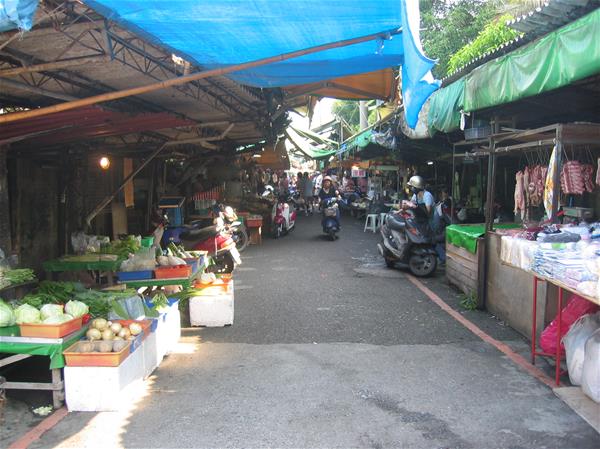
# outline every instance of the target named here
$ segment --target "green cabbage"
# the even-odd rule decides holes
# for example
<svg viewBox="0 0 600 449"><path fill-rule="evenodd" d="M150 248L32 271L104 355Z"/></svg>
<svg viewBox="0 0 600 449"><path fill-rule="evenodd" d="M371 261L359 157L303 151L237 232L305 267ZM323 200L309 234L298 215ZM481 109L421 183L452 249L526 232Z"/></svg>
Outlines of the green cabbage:
<svg viewBox="0 0 600 449"><path fill-rule="evenodd" d="M85 303L75 300L71 300L66 303L65 308L65 312L75 317L79 317L84 315L88 313L89 309Z"/></svg>
<svg viewBox="0 0 600 449"><path fill-rule="evenodd" d="M28 304L22 304L15 310L16 320L16 324L30 324L41 323L41 315L39 310L32 306Z"/></svg>
<svg viewBox="0 0 600 449"><path fill-rule="evenodd" d="M61 324L63 323L74 319L74 317L68 314L63 314L59 315L49 316L48 318L44 319L43 324Z"/></svg>
<svg viewBox="0 0 600 449"><path fill-rule="evenodd" d="M62 315L64 313L63 310L63 306L58 304L44 304L40 310L41 312L41 316L42 320L46 320L48 318L52 316Z"/></svg>
<svg viewBox="0 0 600 449"><path fill-rule="evenodd" d="M16 318L13 310L11 306L7 304L0 298L0 327L6 327L14 325Z"/></svg>

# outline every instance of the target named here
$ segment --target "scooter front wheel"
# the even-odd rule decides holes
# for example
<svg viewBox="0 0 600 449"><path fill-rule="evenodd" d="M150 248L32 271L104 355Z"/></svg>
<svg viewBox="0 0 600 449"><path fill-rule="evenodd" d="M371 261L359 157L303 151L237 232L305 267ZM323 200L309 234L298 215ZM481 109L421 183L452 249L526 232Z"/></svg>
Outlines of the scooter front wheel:
<svg viewBox="0 0 600 449"><path fill-rule="evenodd" d="M274 232L274 238L278 239L279 238L283 235L283 224L276 224Z"/></svg>
<svg viewBox="0 0 600 449"><path fill-rule="evenodd" d="M436 256L431 254L425 255L414 255L410 257L409 262L409 269L415 276L420 277L425 277L429 276L434 273L437 267L437 260Z"/></svg>
<svg viewBox="0 0 600 449"><path fill-rule="evenodd" d="M249 238L247 233L245 229L242 227L237 230L236 233L238 240L236 243L239 252L241 252L245 250L249 243Z"/></svg>
<svg viewBox="0 0 600 449"><path fill-rule="evenodd" d="M332 229L328 231L328 234L331 241L335 241L336 239L336 234L335 230L332 230Z"/></svg>

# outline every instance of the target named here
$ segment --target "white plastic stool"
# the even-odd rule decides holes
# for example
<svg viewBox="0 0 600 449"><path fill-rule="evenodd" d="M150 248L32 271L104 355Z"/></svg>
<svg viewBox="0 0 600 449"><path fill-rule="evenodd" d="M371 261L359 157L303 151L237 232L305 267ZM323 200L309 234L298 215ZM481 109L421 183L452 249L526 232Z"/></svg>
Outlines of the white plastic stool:
<svg viewBox="0 0 600 449"><path fill-rule="evenodd" d="M365 231L370 230L374 233L378 230L377 229L378 214L367 214L364 228L363 232L367 232Z"/></svg>
<svg viewBox="0 0 600 449"><path fill-rule="evenodd" d="M385 222L385 220L387 213L380 213L379 216L379 225L382 226Z"/></svg>

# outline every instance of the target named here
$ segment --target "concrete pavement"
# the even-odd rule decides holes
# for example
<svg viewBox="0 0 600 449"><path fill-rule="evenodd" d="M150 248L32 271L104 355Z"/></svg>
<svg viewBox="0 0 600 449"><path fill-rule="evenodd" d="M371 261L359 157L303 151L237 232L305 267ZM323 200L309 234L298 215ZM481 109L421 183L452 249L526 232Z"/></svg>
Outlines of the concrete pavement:
<svg viewBox="0 0 600 449"><path fill-rule="evenodd" d="M341 239L332 243L321 238L318 217L300 217L297 230L277 241L264 239L262 247L250 247L243 255L244 263L236 274L235 323L232 327L185 330L180 346L159 367L148 382L145 396L123 413L71 413L31 447L291 447L388 448L600 448L600 436L547 388L444 313L398 271L386 270L376 254L377 235L362 232L362 224L344 216ZM513 331L482 312L467 312L468 318L494 337L524 352L527 344ZM453 305L457 301L440 274L425 284Z"/></svg>

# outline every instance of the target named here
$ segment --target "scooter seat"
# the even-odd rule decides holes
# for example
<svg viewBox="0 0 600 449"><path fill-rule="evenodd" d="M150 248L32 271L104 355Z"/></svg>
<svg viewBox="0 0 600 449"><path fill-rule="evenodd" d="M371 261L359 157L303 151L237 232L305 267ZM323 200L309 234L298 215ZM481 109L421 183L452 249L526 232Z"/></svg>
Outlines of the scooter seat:
<svg viewBox="0 0 600 449"><path fill-rule="evenodd" d="M406 224L406 222L402 219L398 218L395 214L388 214L386 218L386 223L388 227L389 228L393 230L401 230L405 228Z"/></svg>
<svg viewBox="0 0 600 449"><path fill-rule="evenodd" d="M184 232L180 234L180 239L184 241L192 242L196 242L205 240L218 234L217 226L215 225L199 229L194 229Z"/></svg>

